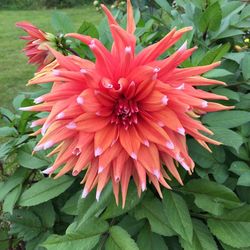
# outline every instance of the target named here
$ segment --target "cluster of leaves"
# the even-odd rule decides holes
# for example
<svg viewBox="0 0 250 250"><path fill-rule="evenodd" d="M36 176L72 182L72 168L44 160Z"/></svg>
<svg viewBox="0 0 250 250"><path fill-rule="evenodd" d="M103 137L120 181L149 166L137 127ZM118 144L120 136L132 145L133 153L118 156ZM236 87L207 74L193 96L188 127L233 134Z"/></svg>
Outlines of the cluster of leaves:
<svg viewBox="0 0 250 250"><path fill-rule="evenodd" d="M136 8L135 15L138 27L136 31L139 44L137 49L158 40L174 26L181 27L190 25L195 28L181 40L179 45L166 53L171 53L187 39L189 46L199 45L198 51L182 66L192 66L203 65L222 60L221 66L205 75L210 78L214 78L227 82L228 87L211 87L207 90L227 96L230 100L225 104L236 106L234 110L208 114L203 117L203 121L215 134L214 138L225 144L219 147L211 147L213 153L208 152L200 147L194 140L189 139L190 154L196 163L195 173L191 176L181 173L185 184L182 188L175 181L171 182L173 190L163 190L164 198L161 200L150 185L139 199L134 184L130 184L125 209L115 205L111 185L107 186L101 196L99 202L95 202L94 191L84 199L80 199L82 187L78 184L82 176L74 178L68 175L55 180L43 175L40 171L49 166L53 160L46 158L46 152L31 154L37 139L28 135L33 131L28 127L38 114L17 111L20 106L29 106L33 98L38 96L51 86L45 84L42 91L16 97L13 102L15 113L4 108L0 108L1 123L0 134L1 138L0 153L0 203L1 201L0 249L11 248L33 250L75 249L84 250L96 249L129 250L164 250L168 249L201 250L207 249L244 250L250 249L250 166L250 73L250 52L245 41L248 35L250 12L250 6L237 1L215 0L204 1L200 0L178 0L171 6L166 0L156 0L149 4L150 14L147 10ZM85 21L77 32L100 38L106 46L110 46L111 39L105 19L98 28ZM73 32L69 21L65 16L56 15L52 22L58 32ZM88 48L73 40L70 48L90 59L94 58ZM121 11L117 11L117 16L123 24L125 18Z"/></svg>

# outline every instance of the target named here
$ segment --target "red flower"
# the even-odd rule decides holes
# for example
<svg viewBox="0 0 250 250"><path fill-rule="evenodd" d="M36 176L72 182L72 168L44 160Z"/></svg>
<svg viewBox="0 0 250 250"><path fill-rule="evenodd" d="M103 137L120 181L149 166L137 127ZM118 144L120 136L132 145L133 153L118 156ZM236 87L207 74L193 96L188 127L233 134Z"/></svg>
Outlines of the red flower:
<svg viewBox="0 0 250 250"><path fill-rule="evenodd" d="M52 62L55 58L53 55L48 49L47 45L52 45L52 43L51 43L55 38L54 34L47 33L39 29L35 26L28 22L17 22L16 26L21 28L27 32L29 36L24 36L20 37L21 39L26 40L28 41L26 46L24 49L24 51L26 55L29 59L29 63L32 64L36 64L38 67L37 71L41 70L43 67Z"/></svg>
<svg viewBox="0 0 250 250"><path fill-rule="evenodd" d="M54 82L51 92L40 97L34 101L44 103L31 107L22 108L23 110L42 111L50 112L48 117L35 121L32 126L43 125L35 134L42 133L43 137L34 150L46 149L59 144L49 155L59 153L53 165L44 172L50 174L60 168L57 178L70 171L74 176L86 170L82 183L85 183L83 198L97 185L96 197L97 201L107 181L112 180L114 193L117 203L120 185L124 207L129 182L132 175L137 186L139 196L146 188L147 179L151 181L161 197L160 184L169 189L169 172L182 184L180 176L177 170L178 164L191 174L194 167L194 161L189 157L186 141L186 134L190 135L208 150L207 142L214 144L221 144L203 135L199 131L212 134L197 118L204 113L232 108L205 100L216 99L226 100L228 98L199 90L194 87L216 84L224 84L223 82L207 79L199 75L216 67L220 63L214 63L210 65L186 68L177 67L194 52L196 48L186 49L186 42L173 54L165 59L158 59L160 55L177 42L190 27L179 30L174 29L160 41L135 54L136 38L134 34L135 26L131 4L128 0L127 31L121 28L106 7L102 6L107 16L114 41L111 52L107 50L99 40L87 36L76 34L67 35L78 39L89 46L96 58L96 63L73 56L66 57L50 48L51 53L56 57L56 61L46 67L31 80L28 84L38 84L50 82Z"/></svg>

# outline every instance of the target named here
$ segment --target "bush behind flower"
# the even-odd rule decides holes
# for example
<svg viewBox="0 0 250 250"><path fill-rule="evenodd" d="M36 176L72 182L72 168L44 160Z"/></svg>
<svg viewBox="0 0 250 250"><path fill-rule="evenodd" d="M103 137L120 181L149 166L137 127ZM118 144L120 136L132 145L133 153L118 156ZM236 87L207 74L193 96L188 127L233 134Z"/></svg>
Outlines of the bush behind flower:
<svg viewBox="0 0 250 250"><path fill-rule="evenodd" d="M34 146L37 142L35 138L28 135L33 131L29 128L32 121L36 119L38 114L18 111L19 107L33 105L33 99L50 89L50 84L44 85L39 92L21 94L13 100L14 111L0 108L1 121L0 136L4 138L0 148L1 170L0 191L1 213L0 249L5 249L9 238L13 247L19 246L24 249L104 249L178 249L248 249L250 245L249 241L250 225L250 113L250 76L249 72L250 62L248 33L249 27L250 7L238 1L213 1L207 5L200 1L176 1L172 6L165 1L157 0L147 8L140 6L135 12L138 28L136 32L139 39L141 48L158 40L174 26L178 28L189 25L194 26L194 30L183 38L181 43L167 53L171 53L187 39L189 47L196 44L200 47L191 58L182 64L187 67L208 64L222 59L222 65L205 76L227 82L228 87L210 87L205 89L231 98L227 105L235 105L235 110L204 115L203 120L215 134L213 138L225 143L219 147L212 147L212 154L204 150L190 138L189 143L190 154L196 163L195 173L190 177L181 171L184 184L182 188L176 182L172 182L173 191L164 190L164 200L156 197L154 189L150 187L139 200L134 184L130 184L125 208L117 207L109 184L105 189L98 203L95 198L93 191L86 199L79 199L82 188L79 184L81 177L64 176L56 180L48 178L39 171L51 165L53 160L49 160L44 153L31 154ZM109 47L111 38L108 34L106 21L104 19L97 29L94 25L84 21L78 32L100 38ZM73 42L71 48L88 58L94 58L87 47ZM120 9L114 9L120 21L124 22L124 17ZM59 19L56 25L57 31L61 31L65 28Z"/></svg>

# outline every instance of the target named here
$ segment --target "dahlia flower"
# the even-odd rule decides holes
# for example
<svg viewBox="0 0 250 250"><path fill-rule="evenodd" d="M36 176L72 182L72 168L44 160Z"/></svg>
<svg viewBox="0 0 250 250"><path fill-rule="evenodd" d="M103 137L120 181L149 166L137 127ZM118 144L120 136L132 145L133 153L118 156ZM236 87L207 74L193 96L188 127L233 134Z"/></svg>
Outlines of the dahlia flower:
<svg viewBox="0 0 250 250"><path fill-rule="evenodd" d="M39 29L35 26L28 22L17 22L16 26L21 28L28 33L28 36L21 36L20 38L28 41L26 46L23 51L24 51L26 55L29 59L28 63L37 65L38 67L37 71L41 70L44 66L52 62L55 58L53 55L48 49L47 45L48 45L52 46L54 41L55 41L55 37L52 33L47 33Z"/></svg>
<svg viewBox="0 0 250 250"><path fill-rule="evenodd" d="M74 56L64 56L48 46L50 53L57 59L36 74L29 84L41 84L53 81L53 86L50 92L35 99L36 106L21 108L26 111L48 112L48 116L37 120L32 123L32 127L41 126L33 135L41 133L43 137L35 147L35 151L54 147L49 156L58 154L54 164L43 172L50 175L56 171L55 179L70 171L74 177L84 171L84 186L82 197L86 197L91 190L96 187L96 199L98 200L105 185L111 180L116 201L118 204L120 187L122 196L122 205L124 206L129 183L132 176L137 187L139 196L147 188L147 180L153 184L162 198L161 185L169 189L170 176L174 177L179 183L183 184L177 168L183 168L191 174L194 168L194 161L189 157L186 141L186 135L190 135L204 147L209 149L206 143L221 144L205 136L202 132L213 134L196 118L208 112L223 110L231 108L207 100L214 99L227 100L226 97L206 92L195 87L225 83L205 78L200 75L218 66L219 62L204 66L185 68L177 67L194 52L196 48L187 49L186 41L175 53L164 59L158 59L164 52L178 41L191 27L184 28L179 30L173 29L161 40L135 54L136 40L134 33L135 25L131 3L127 0L127 26L126 30L120 27L106 6L102 7L107 16L114 42L110 51L98 40L89 36L72 33L66 36L79 40L89 46L96 58L94 62Z"/></svg>

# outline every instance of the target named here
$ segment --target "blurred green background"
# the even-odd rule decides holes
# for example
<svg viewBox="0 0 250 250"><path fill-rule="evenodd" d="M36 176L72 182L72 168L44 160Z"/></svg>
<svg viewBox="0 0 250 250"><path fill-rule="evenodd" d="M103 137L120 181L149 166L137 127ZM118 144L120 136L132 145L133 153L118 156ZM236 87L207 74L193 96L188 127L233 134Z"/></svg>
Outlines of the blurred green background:
<svg viewBox="0 0 250 250"><path fill-rule="evenodd" d="M13 9L18 7L23 8L30 2L32 8L32 6L32 2L41 2L43 1L31 1L25 0L21 1L9 1L1 0L0 4L0 52L1 56L0 63L0 84L1 88L0 95L0 106L9 107L14 96L16 96L19 91L30 91L31 88L27 89L25 86L28 80L34 75L35 67L27 64L27 59L21 51L25 45L25 41L19 40L19 36L25 34L22 30L15 27L16 22L25 20L31 22L47 32L54 32L51 23L51 19L54 12L57 11L63 12L69 16L73 24L76 32L83 20L95 23L99 23L102 16L99 12L96 11L92 3L81 5L77 7L57 10L52 8L48 9L44 8L38 8L40 5L33 5L38 9L22 10ZM77 1L60 1L63 2L77 3ZM46 1L51 3L58 1ZM80 1L84 3L88 1ZM62 7L66 5L58 5ZM4 7L9 9L1 9ZM65 6L71 6L70 4Z"/></svg>

